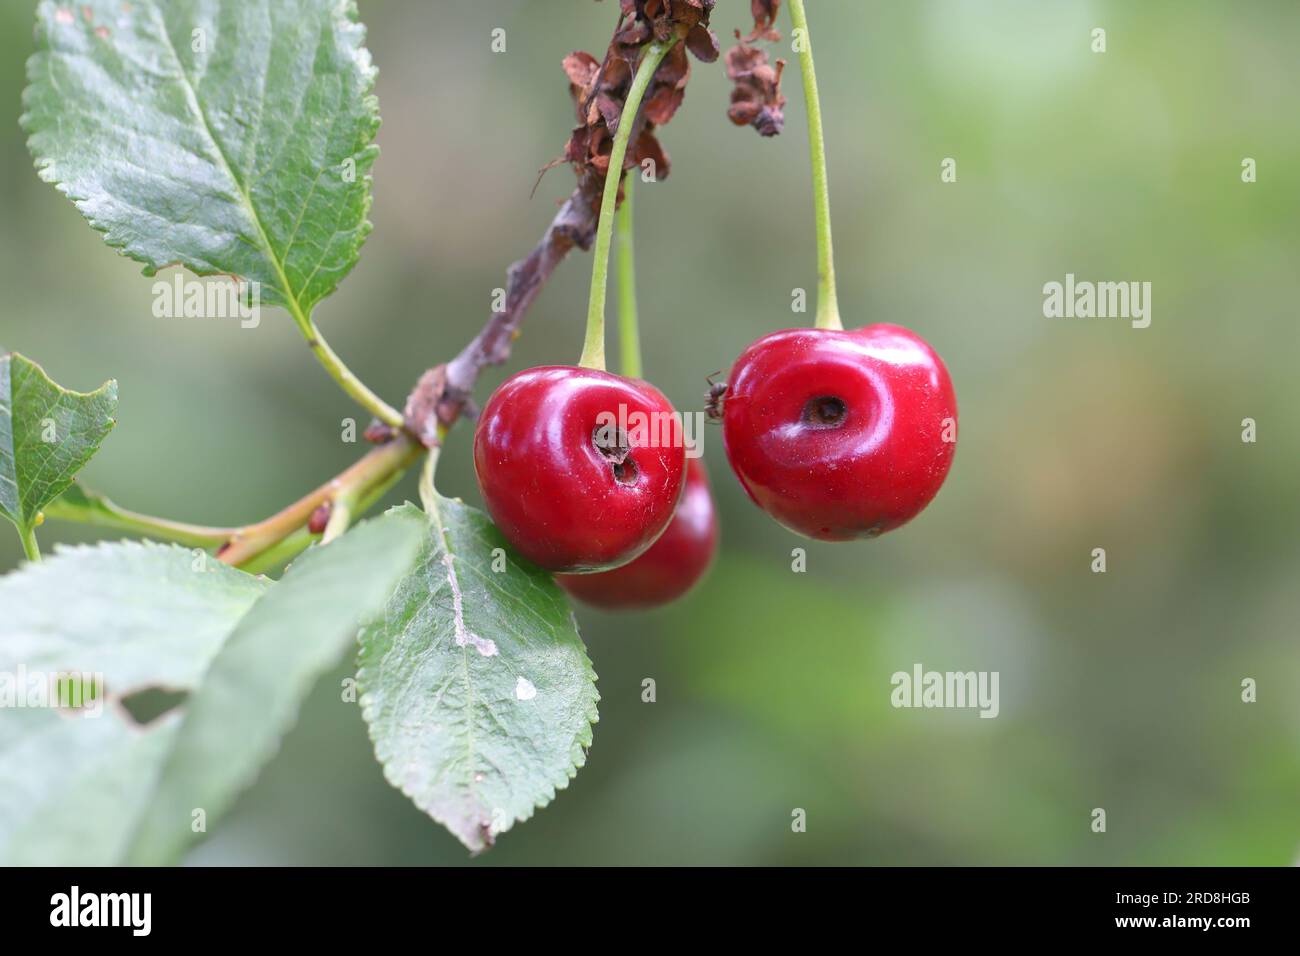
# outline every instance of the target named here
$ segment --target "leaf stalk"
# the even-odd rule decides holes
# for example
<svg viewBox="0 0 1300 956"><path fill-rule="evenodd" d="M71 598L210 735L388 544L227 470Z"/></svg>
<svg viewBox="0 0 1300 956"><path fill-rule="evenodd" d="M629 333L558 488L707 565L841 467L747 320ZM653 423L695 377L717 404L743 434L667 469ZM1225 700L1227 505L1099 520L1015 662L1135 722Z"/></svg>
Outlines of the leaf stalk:
<svg viewBox="0 0 1300 956"><path fill-rule="evenodd" d="M240 529L189 524L143 514L122 508L106 498L97 497L93 507L81 507L61 497L45 507L44 514L48 518L119 530L153 538L171 541L192 547L207 548L220 546Z"/></svg>
<svg viewBox="0 0 1300 956"><path fill-rule="evenodd" d="M34 527L27 526L25 527L20 527L19 531L25 556L27 560L34 563L40 562L42 558Z"/></svg>
<svg viewBox="0 0 1300 956"><path fill-rule="evenodd" d="M404 427L404 419L401 413L387 403L362 382L330 347L311 318L306 315L294 304L289 308L296 323L302 331L311 350L321 364L347 394L376 418L392 427L400 429Z"/></svg>

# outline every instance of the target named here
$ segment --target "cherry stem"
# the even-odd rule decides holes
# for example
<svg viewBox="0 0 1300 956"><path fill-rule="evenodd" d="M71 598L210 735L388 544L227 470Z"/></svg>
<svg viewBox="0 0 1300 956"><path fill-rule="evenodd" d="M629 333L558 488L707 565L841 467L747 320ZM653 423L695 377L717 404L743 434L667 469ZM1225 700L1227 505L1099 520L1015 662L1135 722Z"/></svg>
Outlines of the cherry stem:
<svg viewBox="0 0 1300 956"><path fill-rule="evenodd" d="M642 362L637 307L633 236L633 179L629 177L624 186L624 201L618 211L617 220L618 253L617 260L618 301L619 313L619 335L621 354L621 374L631 378L640 378L642 374Z"/></svg>
<svg viewBox="0 0 1300 956"><path fill-rule="evenodd" d="M815 327L823 329L843 329L838 309L834 269L826 155L821 110L814 65L812 45L803 0L790 0L790 11L796 34L808 120L808 132L813 188L818 260L818 300Z"/></svg>
<svg viewBox="0 0 1300 956"><path fill-rule="evenodd" d="M584 348L579 363L582 367L605 370L605 309L609 259L618 193L629 140L643 96L662 60L677 41L667 42L654 41L646 46L623 108L615 133L606 174L593 253L593 268Z"/></svg>

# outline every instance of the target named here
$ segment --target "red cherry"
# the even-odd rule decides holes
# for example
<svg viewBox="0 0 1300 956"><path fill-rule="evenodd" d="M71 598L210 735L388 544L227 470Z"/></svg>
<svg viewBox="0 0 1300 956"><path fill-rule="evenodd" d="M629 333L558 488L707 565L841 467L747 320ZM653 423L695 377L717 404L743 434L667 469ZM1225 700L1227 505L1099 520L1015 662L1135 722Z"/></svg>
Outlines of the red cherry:
<svg viewBox="0 0 1300 956"><path fill-rule="evenodd" d="M649 548L671 521L684 483L685 452L680 423L669 401L653 385L597 370L566 366L530 368L507 379L488 400L475 430L474 464L482 497L493 520L520 554L549 571L602 571L625 564ZM667 421L677 422L675 431L664 428Z"/></svg>
<svg viewBox="0 0 1300 956"><path fill-rule="evenodd" d="M752 343L734 364L723 406L724 441L731 466L753 500L788 529L813 538L832 541L872 537L898 527L917 515L936 495L948 472L955 451L957 408L951 381L942 360L919 335L895 325L877 324L850 331L801 328L775 332Z"/></svg>
<svg viewBox="0 0 1300 956"><path fill-rule="evenodd" d="M718 543L718 523L705 469L699 459L688 459L685 490L670 525L645 553L622 567L596 574L556 575L556 580L568 593L590 605L610 610L645 608L667 604L681 597L703 577L713 559Z"/></svg>

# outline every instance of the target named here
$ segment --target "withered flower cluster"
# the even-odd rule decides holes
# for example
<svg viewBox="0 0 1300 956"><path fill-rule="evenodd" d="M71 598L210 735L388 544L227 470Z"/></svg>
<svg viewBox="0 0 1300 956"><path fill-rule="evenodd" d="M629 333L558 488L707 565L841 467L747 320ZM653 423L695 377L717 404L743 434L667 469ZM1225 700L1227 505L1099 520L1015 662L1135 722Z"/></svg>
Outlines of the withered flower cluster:
<svg viewBox="0 0 1300 956"><path fill-rule="evenodd" d="M735 33L738 44L727 51L725 62L728 76L734 84L728 116L737 125L752 125L764 137L776 136L783 130L783 109L786 99L779 88L785 61L778 59L774 66L770 64L767 51L751 44L758 40L777 42L782 38L774 26L780 7L780 0L750 0L755 29L744 38L738 29Z"/></svg>
<svg viewBox="0 0 1300 956"><path fill-rule="evenodd" d="M716 0L620 0L620 21L602 62L584 51L573 52L562 63L569 81L578 121L565 148L564 159L574 167L580 190L594 212L598 212L614 138L643 48L652 41L684 40L670 51L654 75L629 140L624 169L638 168L649 159L656 179L668 176L670 160L655 134L655 129L668 123L682 103L690 73L688 51L704 62L714 62L719 56L719 41L709 28L709 16Z"/></svg>

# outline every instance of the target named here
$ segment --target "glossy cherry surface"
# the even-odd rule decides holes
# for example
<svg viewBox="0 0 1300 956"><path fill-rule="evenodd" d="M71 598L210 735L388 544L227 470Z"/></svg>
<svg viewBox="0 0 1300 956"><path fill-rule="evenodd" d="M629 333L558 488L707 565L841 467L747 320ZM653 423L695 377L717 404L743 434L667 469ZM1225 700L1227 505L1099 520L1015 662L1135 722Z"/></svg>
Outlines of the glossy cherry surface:
<svg viewBox="0 0 1300 956"><path fill-rule="evenodd" d="M667 604L683 596L704 576L716 553L719 534L718 522L705 470L699 458L688 459L685 491L669 526L645 553L624 566L596 574L556 575L556 582L573 596L592 606L610 610L646 608Z"/></svg>
<svg viewBox="0 0 1300 956"><path fill-rule="evenodd" d="M553 366L528 369L507 379L489 399L479 419L474 438L474 464L484 503L498 528L522 555L547 570L574 572L604 571L627 563L648 549L670 523L682 491L685 473L684 443L659 441L663 430L637 424L661 422L676 414L664 395L648 383L588 368Z"/></svg>
<svg viewBox="0 0 1300 956"><path fill-rule="evenodd" d="M955 452L957 409L953 388L944 362L920 336L900 326L879 324L848 331L802 328L775 332L756 341L739 357L730 374L723 407L724 442L731 466L751 498L785 527L812 538L836 541L875 536L905 524L931 501L946 478Z"/></svg>

